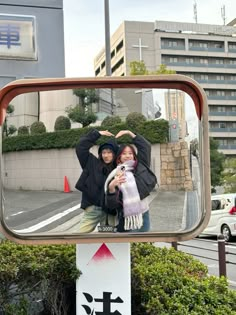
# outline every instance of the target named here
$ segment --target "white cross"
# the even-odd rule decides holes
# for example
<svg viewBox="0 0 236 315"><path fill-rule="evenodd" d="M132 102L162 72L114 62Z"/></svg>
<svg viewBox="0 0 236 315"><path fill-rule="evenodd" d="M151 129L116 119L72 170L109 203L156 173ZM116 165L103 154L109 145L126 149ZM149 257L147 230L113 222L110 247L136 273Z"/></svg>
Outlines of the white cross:
<svg viewBox="0 0 236 315"><path fill-rule="evenodd" d="M139 37L139 44L137 45L132 45L132 47L139 48L139 58L141 62L142 60L142 48L147 48L150 46L142 45L141 37L140 39Z"/></svg>

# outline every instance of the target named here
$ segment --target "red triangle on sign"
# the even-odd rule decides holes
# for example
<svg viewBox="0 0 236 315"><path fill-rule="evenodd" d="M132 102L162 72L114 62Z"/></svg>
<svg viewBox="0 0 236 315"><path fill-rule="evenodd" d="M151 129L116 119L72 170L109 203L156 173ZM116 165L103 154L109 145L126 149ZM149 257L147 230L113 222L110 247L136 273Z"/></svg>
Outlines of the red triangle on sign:
<svg viewBox="0 0 236 315"><path fill-rule="evenodd" d="M104 260L114 259L115 261L115 259L113 255L109 249L106 245L106 244L103 243L100 247L96 252L90 261L91 263L91 261L95 262L96 260L96 262Z"/></svg>

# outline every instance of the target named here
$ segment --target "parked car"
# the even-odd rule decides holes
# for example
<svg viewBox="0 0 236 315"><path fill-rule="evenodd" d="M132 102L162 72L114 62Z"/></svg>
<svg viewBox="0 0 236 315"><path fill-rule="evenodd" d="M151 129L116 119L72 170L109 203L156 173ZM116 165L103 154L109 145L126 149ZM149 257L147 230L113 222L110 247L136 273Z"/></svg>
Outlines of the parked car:
<svg viewBox="0 0 236 315"><path fill-rule="evenodd" d="M207 226L201 234L202 235L209 235L207 236L223 234L226 242L232 240L233 236L236 236L236 193L232 194L212 195L211 198L212 207L210 220Z"/></svg>

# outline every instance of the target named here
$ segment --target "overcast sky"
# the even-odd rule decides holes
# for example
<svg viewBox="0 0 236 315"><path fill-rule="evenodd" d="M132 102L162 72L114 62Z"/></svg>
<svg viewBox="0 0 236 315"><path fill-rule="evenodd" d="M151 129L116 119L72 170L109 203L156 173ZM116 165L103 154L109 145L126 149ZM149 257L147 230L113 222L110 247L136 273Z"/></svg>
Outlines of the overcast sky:
<svg viewBox="0 0 236 315"><path fill-rule="evenodd" d="M104 47L105 43L104 8L104 0L64 0L64 13L65 47L66 71L66 77L79 77L94 76L93 61L96 54ZM110 0L109 4L110 18L110 35L112 35L121 23L125 20L154 22L155 20L189 22L195 22L193 9L194 1L188 0ZM221 13L221 8L225 5L225 12L226 24L236 18L236 0L196 0L197 8L197 19L198 23L223 25L223 19Z"/></svg>

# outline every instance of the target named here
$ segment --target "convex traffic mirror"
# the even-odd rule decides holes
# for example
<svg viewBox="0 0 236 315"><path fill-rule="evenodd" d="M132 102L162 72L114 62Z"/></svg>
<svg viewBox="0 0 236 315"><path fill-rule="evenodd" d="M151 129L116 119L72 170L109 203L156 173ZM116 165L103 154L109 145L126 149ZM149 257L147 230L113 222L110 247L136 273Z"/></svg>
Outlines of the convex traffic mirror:
<svg viewBox="0 0 236 315"><path fill-rule="evenodd" d="M193 79L180 75L160 75L158 76L146 76L91 78L18 80L7 85L0 90L1 121L3 134L1 168L1 188L2 196L1 221L2 231L6 237L22 243L72 243L95 242L173 241L189 239L199 234L208 223L210 211L210 191L207 99L203 90ZM90 233L78 233L78 227L84 212L81 208L81 192L76 189L75 185L82 172L81 167L75 152L75 146L85 131L80 123L71 120L71 130L54 132L56 119L60 116L68 117L69 111L76 107L87 113L91 112L97 116L97 122L90 125L99 130L108 129L116 135L120 129L129 128L135 132L134 125L125 125L127 115L132 112L142 113L147 119L137 131L151 142L151 169L157 177L158 184L149 195L150 230L146 232L138 232L130 231L118 233L113 229L102 229L98 227ZM21 131L30 127L36 121L42 121L48 132L41 134L20 135ZM109 128L100 126L106 116L119 116L121 121L119 126L115 125ZM18 129L18 133L6 137L7 129L2 125L6 118L7 128L13 125ZM95 144L90 152L97 156L98 148ZM5 110L11 105L14 110L10 114ZM129 139L117 138L118 143ZM100 140L106 141L104 136Z"/></svg>

